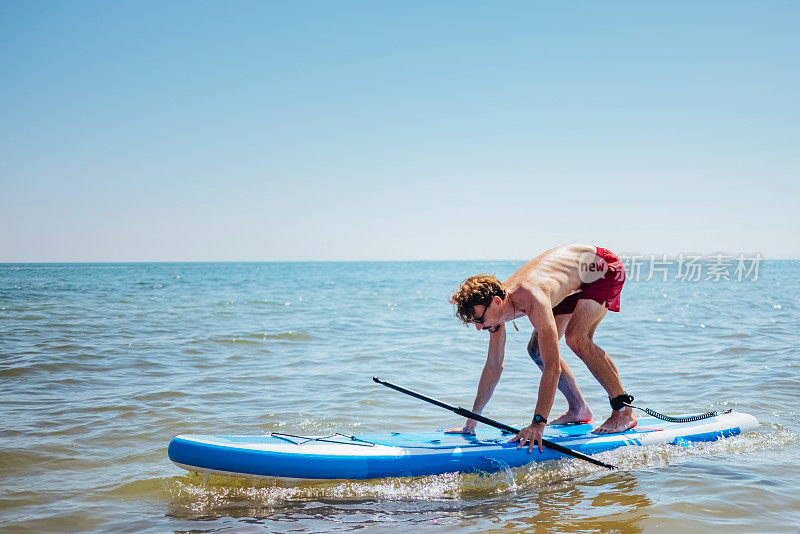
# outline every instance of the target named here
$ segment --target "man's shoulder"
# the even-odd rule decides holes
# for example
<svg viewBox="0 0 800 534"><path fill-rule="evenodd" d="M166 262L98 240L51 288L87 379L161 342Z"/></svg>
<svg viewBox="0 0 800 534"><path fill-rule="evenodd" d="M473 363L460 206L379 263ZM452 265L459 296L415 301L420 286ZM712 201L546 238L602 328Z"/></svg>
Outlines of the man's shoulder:
<svg viewBox="0 0 800 534"><path fill-rule="evenodd" d="M545 279L540 277L521 281L513 293L513 297L520 302L526 310L535 305L549 301L549 296L550 288Z"/></svg>

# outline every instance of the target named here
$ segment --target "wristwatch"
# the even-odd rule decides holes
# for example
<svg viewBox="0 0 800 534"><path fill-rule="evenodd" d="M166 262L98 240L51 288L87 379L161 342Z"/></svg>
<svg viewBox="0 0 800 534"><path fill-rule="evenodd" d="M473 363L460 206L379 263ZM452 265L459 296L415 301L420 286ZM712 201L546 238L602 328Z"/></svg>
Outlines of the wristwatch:
<svg viewBox="0 0 800 534"><path fill-rule="evenodd" d="M545 424L547 423L547 419L546 419L539 414L535 414L533 420L534 423L541 423Z"/></svg>

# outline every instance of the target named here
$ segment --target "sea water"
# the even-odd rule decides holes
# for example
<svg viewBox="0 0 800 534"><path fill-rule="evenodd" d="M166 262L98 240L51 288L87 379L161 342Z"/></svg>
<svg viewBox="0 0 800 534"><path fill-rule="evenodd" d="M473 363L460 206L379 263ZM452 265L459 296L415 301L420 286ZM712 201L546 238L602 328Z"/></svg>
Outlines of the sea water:
<svg viewBox="0 0 800 534"><path fill-rule="evenodd" d="M614 473L572 459L492 473L478 473L364 481L289 484L186 473L169 462L166 447L173 435L191 433L260 434L276 431L307 434L417 431L459 426L461 418L372 383L373 374L454 404L470 407L486 354L489 334L459 324L447 299L465 277L486 271L504 279L522 265L522 261L470 262L53 264L0 264L0 528L5 531L102 532L320 532L430 530L441 532L800 532L800 353L800 261L762 261L756 277L685 280L675 272L629 278L623 291L621 313L607 313L594 338L614 358L625 387L641 405L672 414L732 408L754 414L762 422L758 431L711 444L633 448L605 453L602 458L623 467ZM509 326L503 376L484 414L515 426L529 423L541 375L524 350L533 328L526 319L518 319L519 333ZM561 350L598 420L610 413L605 392L562 341ZM566 407L558 396L552 415Z"/></svg>

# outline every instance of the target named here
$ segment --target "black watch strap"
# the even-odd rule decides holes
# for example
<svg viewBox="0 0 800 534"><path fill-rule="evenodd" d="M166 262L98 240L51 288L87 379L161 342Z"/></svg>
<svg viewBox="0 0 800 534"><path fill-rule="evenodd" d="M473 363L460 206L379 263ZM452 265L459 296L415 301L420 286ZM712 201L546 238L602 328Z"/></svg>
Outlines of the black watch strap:
<svg viewBox="0 0 800 534"><path fill-rule="evenodd" d="M545 424L547 423L547 419L543 417L539 414L535 414L533 419L534 423L541 423Z"/></svg>

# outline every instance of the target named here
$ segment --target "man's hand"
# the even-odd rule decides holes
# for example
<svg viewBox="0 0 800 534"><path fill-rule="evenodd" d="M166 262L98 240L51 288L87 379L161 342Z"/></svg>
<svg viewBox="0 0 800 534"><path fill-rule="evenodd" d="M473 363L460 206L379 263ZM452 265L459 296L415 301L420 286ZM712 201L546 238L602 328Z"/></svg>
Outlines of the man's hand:
<svg viewBox="0 0 800 534"><path fill-rule="evenodd" d="M527 442L528 445L528 451L530 454L533 450L534 445L538 445L539 453L543 452L542 436L545 426L543 423L532 423L531 425L522 429L515 437L510 440L512 442L519 442L517 449L524 447Z"/></svg>
<svg viewBox="0 0 800 534"><path fill-rule="evenodd" d="M475 431L476 421L468 419L463 427L457 427L448 429L443 432L447 433L464 434L474 435Z"/></svg>

